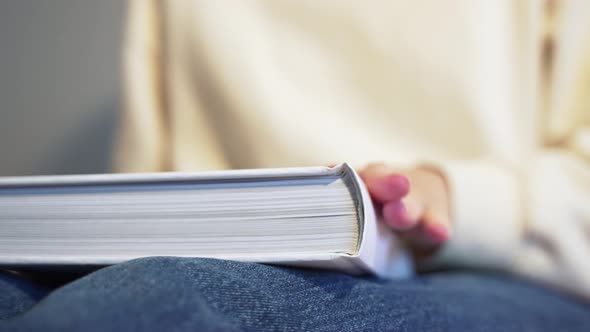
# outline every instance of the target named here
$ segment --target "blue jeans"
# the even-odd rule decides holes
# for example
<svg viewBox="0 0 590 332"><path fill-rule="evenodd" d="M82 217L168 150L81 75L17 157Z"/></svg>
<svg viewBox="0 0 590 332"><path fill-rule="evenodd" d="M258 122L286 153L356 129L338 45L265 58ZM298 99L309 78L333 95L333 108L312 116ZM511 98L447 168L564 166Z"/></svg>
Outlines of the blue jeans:
<svg viewBox="0 0 590 332"><path fill-rule="evenodd" d="M590 331L590 307L567 297L512 278L477 273L449 272L431 274L404 281L385 281L374 278L359 278L336 273L207 259L169 258L145 258L101 269L55 290L49 291L7 273L0 274L0 331Z"/></svg>

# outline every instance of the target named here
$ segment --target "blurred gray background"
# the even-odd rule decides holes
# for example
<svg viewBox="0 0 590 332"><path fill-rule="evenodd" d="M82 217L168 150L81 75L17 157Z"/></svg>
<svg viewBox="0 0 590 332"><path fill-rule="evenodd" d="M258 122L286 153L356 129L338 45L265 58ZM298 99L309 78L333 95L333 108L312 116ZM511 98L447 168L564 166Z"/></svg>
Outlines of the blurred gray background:
<svg viewBox="0 0 590 332"><path fill-rule="evenodd" d="M59 0L45 1L23 0L0 1L0 176L11 175L55 174L105 172L109 170L113 136L116 129L119 105L120 73L120 48L126 4L120 0Z"/></svg>

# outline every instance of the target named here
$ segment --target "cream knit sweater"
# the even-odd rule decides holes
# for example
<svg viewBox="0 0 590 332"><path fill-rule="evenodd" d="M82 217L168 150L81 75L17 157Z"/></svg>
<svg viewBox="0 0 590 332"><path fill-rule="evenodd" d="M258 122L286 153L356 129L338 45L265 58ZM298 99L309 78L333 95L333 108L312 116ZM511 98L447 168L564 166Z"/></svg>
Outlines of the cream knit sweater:
<svg viewBox="0 0 590 332"><path fill-rule="evenodd" d="M195 170L320 165L347 160L357 167L380 160L402 167L425 161L437 165L447 175L453 202L454 237L437 256L438 263L503 269L554 285L590 299L590 136L590 1L549 2L554 6L545 6L542 1L482 0L434 1L388 1L369 3L361 1L145 1L131 1L124 52L126 104L117 159L118 171Z"/></svg>

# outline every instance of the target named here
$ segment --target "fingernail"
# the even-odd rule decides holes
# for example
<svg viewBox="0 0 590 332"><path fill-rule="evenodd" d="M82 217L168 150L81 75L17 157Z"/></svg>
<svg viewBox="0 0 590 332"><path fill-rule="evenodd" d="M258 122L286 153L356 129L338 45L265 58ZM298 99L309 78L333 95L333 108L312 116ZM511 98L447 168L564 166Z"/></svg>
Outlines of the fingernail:
<svg viewBox="0 0 590 332"><path fill-rule="evenodd" d="M409 179L405 176L403 175L396 174L389 176L388 180L391 187L396 191L397 195L402 196L406 195L409 190L410 185L409 183Z"/></svg>
<svg viewBox="0 0 590 332"><path fill-rule="evenodd" d="M386 205L383 210L383 215L388 224L396 228L401 229L406 229L412 226L413 224L412 220L409 218L406 207L403 203L398 201L399 202L391 202Z"/></svg>
<svg viewBox="0 0 590 332"><path fill-rule="evenodd" d="M450 237L451 233L450 228L446 225L439 223L431 223L433 224L428 224L426 228L427 230L428 235L434 240L440 243L441 242L447 241Z"/></svg>

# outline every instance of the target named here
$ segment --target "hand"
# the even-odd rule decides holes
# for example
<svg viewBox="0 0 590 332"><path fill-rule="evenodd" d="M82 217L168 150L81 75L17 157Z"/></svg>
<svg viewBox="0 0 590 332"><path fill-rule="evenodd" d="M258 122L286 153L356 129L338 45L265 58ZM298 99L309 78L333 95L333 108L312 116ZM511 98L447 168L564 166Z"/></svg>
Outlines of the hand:
<svg viewBox="0 0 590 332"><path fill-rule="evenodd" d="M358 173L364 181L373 200L377 211L385 223L404 238L417 255L429 254L450 238L451 232L451 225L449 211L449 195L445 179L439 172L425 168L416 168L405 170L398 169L382 164L372 164Z"/></svg>

